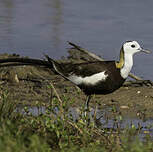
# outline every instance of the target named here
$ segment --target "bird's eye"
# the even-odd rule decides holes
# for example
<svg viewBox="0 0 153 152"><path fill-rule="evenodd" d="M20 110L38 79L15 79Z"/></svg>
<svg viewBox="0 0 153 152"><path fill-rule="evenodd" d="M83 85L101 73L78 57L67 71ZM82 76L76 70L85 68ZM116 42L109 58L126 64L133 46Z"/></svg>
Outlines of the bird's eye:
<svg viewBox="0 0 153 152"><path fill-rule="evenodd" d="M133 44L130 46L133 48L135 48L135 45Z"/></svg>

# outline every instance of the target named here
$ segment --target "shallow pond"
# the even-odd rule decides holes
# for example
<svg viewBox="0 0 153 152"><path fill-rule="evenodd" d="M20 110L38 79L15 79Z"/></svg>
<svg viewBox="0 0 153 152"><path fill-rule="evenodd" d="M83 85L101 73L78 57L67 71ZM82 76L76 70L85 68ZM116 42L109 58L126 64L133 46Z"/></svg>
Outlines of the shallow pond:
<svg viewBox="0 0 153 152"><path fill-rule="evenodd" d="M107 129L112 129L116 130L117 128L122 129L134 127L138 129L140 129L139 134L140 139L143 139L146 135L150 135L152 138L153 140L153 119L150 118L150 119L143 120L135 117L128 117L130 116L123 117L119 115L116 117L109 119L107 117L107 113L109 116L109 112L108 109L100 110L99 108L96 113L96 124L100 127ZM42 106L39 107L35 106L31 107L31 106L22 107L24 106L18 106L17 110L15 111L25 115L29 115L29 114L34 116L38 116L41 114L46 114L46 107ZM69 111L69 116L71 117L72 115L72 118L75 122L78 118L79 119L80 112L79 109L75 108L71 108L67 111ZM94 109L93 109L91 109L90 115L92 119L95 111ZM58 114L58 109L55 109L55 113ZM25 109L26 107L26 111Z"/></svg>

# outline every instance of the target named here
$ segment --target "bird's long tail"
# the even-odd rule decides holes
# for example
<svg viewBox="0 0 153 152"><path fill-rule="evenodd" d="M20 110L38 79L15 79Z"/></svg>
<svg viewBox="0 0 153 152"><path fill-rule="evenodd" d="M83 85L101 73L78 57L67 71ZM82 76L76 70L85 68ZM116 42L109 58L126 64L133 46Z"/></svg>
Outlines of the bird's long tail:
<svg viewBox="0 0 153 152"><path fill-rule="evenodd" d="M54 68L54 70L58 73L60 73L58 69L58 66L60 66L59 63L58 63L47 55L45 53L44 55L50 64L50 66Z"/></svg>
<svg viewBox="0 0 153 152"><path fill-rule="evenodd" d="M60 75L66 79L70 80L63 74L62 69L62 65L61 67L60 63L57 62L51 58L47 55L44 55L48 61L54 69L56 73Z"/></svg>
<svg viewBox="0 0 153 152"><path fill-rule="evenodd" d="M45 53L44 55L48 61L51 65L55 63L58 63L47 55Z"/></svg>

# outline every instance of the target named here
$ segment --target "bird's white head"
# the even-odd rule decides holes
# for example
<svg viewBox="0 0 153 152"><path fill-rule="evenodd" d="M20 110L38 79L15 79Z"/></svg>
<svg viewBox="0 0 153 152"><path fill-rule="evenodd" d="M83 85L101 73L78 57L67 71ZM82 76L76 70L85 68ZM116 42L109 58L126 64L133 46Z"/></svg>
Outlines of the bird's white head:
<svg viewBox="0 0 153 152"><path fill-rule="evenodd" d="M146 50L141 47L140 46L138 42L136 41L127 41L127 42L123 44L123 50L125 54L131 54L132 55L138 52L142 52L149 53L151 52L148 50Z"/></svg>
<svg viewBox="0 0 153 152"><path fill-rule="evenodd" d="M121 76L125 79L127 78L130 71L133 65L133 55L138 52L142 52L149 53L151 52L148 50L146 50L139 46L141 45L137 44L139 43L135 41L127 41L127 42L123 44L120 54L120 60L117 64L116 62L116 67L121 69Z"/></svg>

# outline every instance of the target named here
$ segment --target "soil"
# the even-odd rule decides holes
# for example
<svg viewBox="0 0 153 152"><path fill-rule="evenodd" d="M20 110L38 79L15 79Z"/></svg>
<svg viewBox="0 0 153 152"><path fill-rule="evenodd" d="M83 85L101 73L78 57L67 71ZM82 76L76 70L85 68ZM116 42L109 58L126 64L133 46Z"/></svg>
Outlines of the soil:
<svg viewBox="0 0 153 152"><path fill-rule="evenodd" d="M50 103L52 99L56 96L51 87L49 87L51 82L53 84L61 98L65 97L68 103L73 101L72 107L73 106L79 107L84 103L86 98L82 91L71 83L64 79L60 76L53 73L50 69L39 66L21 65L23 66L16 66L0 67L0 98L2 99L3 93L7 94L7 97L10 102L17 102L18 104L31 105L37 105L35 104L44 105ZM121 88L114 92L110 94L106 95L96 95L92 98L90 103L90 107L95 107L97 104L99 108L116 107L122 114L126 115L143 117L147 118L151 118L153 114L153 89L152 82L148 81L139 82L134 80L135 81L130 81L126 82ZM71 51L68 58L62 58L61 61L63 62L68 61L72 61L79 62L86 59L86 57L79 58L77 53L77 58ZM0 54L0 58L16 57L19 55Z"/></svg>

